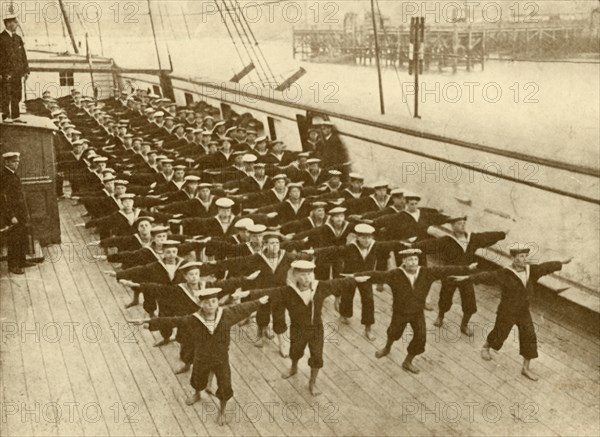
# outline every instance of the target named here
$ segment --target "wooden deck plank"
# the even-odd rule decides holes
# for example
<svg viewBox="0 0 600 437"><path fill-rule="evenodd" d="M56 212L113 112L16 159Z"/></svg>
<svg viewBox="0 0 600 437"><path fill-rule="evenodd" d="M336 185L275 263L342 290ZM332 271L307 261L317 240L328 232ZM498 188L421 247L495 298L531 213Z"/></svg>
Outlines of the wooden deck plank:
<svg viewBox="0 0 600 437"><path fill-rule="evenodd" d="M20 325L22 317L16 310L14 303L14 292L12 282L15 276L8 273L7 266L3 263L0 269L0 318L2 337L0 341L0 357L2 380L2 399L3 405L0 419L2 434L14 436L33 436L32 422L23 418L22 413L23 406L28 405L28 397L22 348L25 347L21 339L21 329Z"/></svg>
<svg viewBox="0 0 600 437"><path fill-rule="evenodd" d="M410 327L389 356L379 361L373 353L384 341L391 313L391 295L376 293L376 342L366 341L356 315L350 326L340 325L331 298L324 304L324 321L335 326L334 341L325 345L325 365L318 378L323 394L315 399L307 392L308 370L305 357L301 362L298 376L282 381L280 374L291 362L279 356L274 341L260 351L252 344L255 326L235 327L232 332L231 361L235 397L228 405L230 423L224 428L215 424L216 399L203 393L203 401L190 408L182 402L189 391L189 375L174 375L172 370L180 365L176 343L159 348L151 347L157 334L142 330L134 332L130 343L125 317L145 317L142 307L122 310L129 297L125 288L100 272L113 268L106 262L85 262L82 252L76 250L72 259L64 258L30 269L24 279L7 275L4 265L0 270L2 285L10 284L11 294L0 293L0 320L51 323L77 322L81 327L96 322L107 338L95 343L78 336L75 341L28 345L13 338L2 344L2 402L12 399L27 403L39 398L49 402L95 403L112 415L111 405L122 405L131 399L139 406L136 423L115 423L112 416L96 422L61 423L53 429L44 429L45 424L22 421L20 417L8 417L2 435L56 435L80 431L84 435L269 435L487 435L586 435L600 432L597 420L600 379L598 364L600 341L557 318L555 313L533 311L538 330L541 357L532 364L542 379L536 384L519 376L521 362L517 343L510 338L491 364L479 358L483 329L493 326L499 291L490 287L478 291L479 312L473 317L478 338L470 340L463 336L454 339L431 326L436 313L426 313L428 332L427 351L415 361L422 371L417 377L402 371L400 366L410 334ZM96 238L87 230L73 227L82 208L60 202L64 241L83 244ZM337 422L325 422L322 408L314 417L315 403L338 406ZM481 405L496 403L502 414L498 421L484 420ZM434 408L447 408L457 402L463 417L455 422ZM461 318L457 294L454 308L447 314L447 325L456 325ZM465 417L469 408L463 402L475 403L472 422ZM431 302L437 302L438 284L433 284ZM269 416L267 405L271 401L279 404ZM302 412L302 418L293 418L293 406ZM258 420L250 416L253 409L262 413ZM533 404L540 408L534 414L526 407ZM39 367L45 367L47 376L39 374ZM27 393L36 382L35 393ZM243 329L247 330L244 337L237 337ZM360 302L354 308L360 315ZM21 282L27 284L23 294Z"/></svg>

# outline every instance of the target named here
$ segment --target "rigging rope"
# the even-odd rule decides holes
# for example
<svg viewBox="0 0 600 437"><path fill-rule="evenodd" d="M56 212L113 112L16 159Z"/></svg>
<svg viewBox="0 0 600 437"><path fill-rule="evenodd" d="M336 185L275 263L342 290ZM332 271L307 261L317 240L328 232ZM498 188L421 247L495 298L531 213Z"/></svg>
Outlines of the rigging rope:
<svg viewBox="0 0 600 437"><path fill-rule="evenodd" d="M400 87L402 98L407 108L408 112L411 117L413 116L412 112L408 103L408 100L405 98L402 86L402 82L400 78L399 72L394 61L393 65ZM380 9L378 0L374 0L377 8L377 11L379 15L380 25L383 31L386 44L385 43L386 49L388 46L388 39L386 30L384 24L382 15ZM377 39L377 34L373 36Z"/></svg>
<svg viewBox="0 0 600 437"><path fill-rule="evenodd" d="M245 24L253 40L253 47L255 46L257 50L262 58L271 77L275 86L277 85L277 81L269 64L261 49L252 29L246 18L243 10L239 4L239 0L235 0L235 4L238 9L241 16L243 20L242 23L246 23ZM257 54L257 59L261 59L258 56ZM252 50L254 51L256 55L256 51Z"/></svg>

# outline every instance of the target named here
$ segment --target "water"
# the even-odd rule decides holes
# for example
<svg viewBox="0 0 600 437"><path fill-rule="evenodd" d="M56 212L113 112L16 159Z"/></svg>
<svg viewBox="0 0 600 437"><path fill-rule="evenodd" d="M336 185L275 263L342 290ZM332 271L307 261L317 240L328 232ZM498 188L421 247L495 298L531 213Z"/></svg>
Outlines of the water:
<svg viewBox="0 0 600 437"><path fill-rule="evenodd" d="M599 168L600 152L600 64L512 62L489 61L482 72L480 66L471 72L427 72L420 81L422 90L420 113L424 124L433 125L438 132L458 135L462 138L482 142L488 145L571 163ZM291 40L265 41L260 45L279 81L301 66L309 72L285 95L290 100L318 106L329 110L412 127L420 127L411 118L413 111L412 77L404 70L395 71L391 66L382 70L386 116L380 115L376 67L308 63L292 59ZM229 38L204 38L200 41L167 41L176 74L187 77L226 80L242 67ZM121 41L109 50L119 66L130 67L156 65L156 55L151 45L134 40ZM258 80L255 73L241 85L251 91L257 88L249 84ZM163 57L167 60L165 43Z"/></svg>

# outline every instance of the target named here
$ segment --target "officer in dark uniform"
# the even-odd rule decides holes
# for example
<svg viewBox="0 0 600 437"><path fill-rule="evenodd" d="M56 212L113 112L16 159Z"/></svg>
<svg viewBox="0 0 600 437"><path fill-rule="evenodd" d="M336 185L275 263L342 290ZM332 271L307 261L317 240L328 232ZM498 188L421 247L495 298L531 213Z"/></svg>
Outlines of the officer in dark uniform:
<svg viewBox="0 0 600 437"><path fill-rule="evenodd" d="M19 103L21 99L22 91L22 78L29 74L29 68L24 43L20 36L16 34L18 24L16 15L12 14L8 14L4 19L5 30L0 33L0 63L0 102L3 121L8 121L24 123L20 118Z"/></svg>
<svg viewBox="0 0 600 437"><path fill-rule="evenodd" d="M16 173L20 160L20 154L17 152L7 152L2 155L5 164L0 172L0 195L2 227L8 226L6 233L7 246L8 252L7 256L8 268L11 273L20 275L24 274L23 268L30 267L36 264L26 262L27 234L27 225L29 217L20 179Z"/></svg>

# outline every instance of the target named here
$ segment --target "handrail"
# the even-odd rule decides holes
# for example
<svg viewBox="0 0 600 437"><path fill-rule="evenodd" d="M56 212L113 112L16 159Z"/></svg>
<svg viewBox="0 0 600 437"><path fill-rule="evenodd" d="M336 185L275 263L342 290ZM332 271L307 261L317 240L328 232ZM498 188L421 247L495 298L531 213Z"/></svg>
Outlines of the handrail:
<svg viewBox="0 0 600 437"><path fill-rule="evenodd" d="M264 101L277 104L304 111L318 112L335 118L358 123L420 138L493 154L500 156L521 160L544 166L588 176L594 176L600 178L600 170L586 166L570 164L513 151L504 150L471 142L459 140L441 135L435 134L362 118L304 104L291 102L257 94L253 94L243 90L217 86L208 82L196 81L192 79L171 75L171 79L187 82L193 85L215 89L225 89L229 92Z"/></svg>

